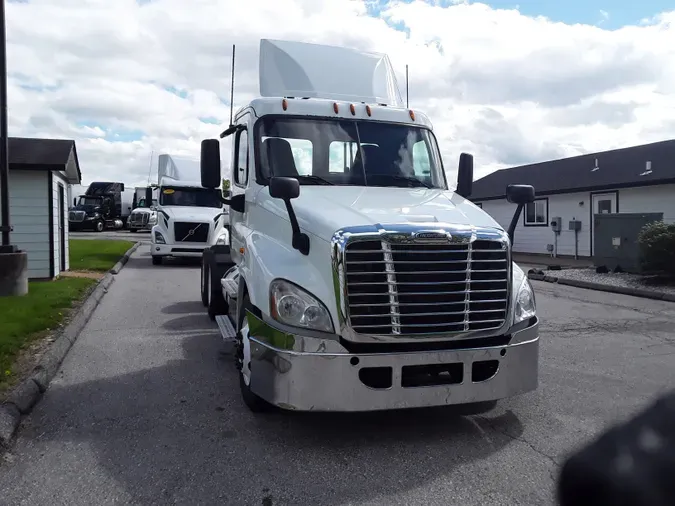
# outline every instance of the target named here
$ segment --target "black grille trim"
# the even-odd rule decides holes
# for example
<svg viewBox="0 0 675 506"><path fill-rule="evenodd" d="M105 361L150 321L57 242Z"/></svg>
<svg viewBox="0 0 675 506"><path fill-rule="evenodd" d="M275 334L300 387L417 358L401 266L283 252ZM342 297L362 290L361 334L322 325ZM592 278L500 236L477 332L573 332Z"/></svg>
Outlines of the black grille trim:
<svg viewBox="0 0 675 506"><path fill-rule="evenodd" d="M183 242L190 243L205 243L208 241L209 229L209 223L205 222L200 223L198 222L174 222L174 236L177 243Z"/></svg>

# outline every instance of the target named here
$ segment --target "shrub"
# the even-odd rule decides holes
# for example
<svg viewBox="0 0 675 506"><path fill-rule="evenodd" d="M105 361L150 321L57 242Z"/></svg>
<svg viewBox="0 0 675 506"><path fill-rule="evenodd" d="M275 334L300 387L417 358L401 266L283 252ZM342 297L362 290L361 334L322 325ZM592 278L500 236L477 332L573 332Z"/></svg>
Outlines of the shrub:
<svg viewBox="0 0 675 506"><path fill-rule="evenodd" d="M641 264L644 271L653 272L658 272L670 275L675 277L675 224L667 224L660 221L647 224L641 231L638 238L638 242L640 250Z"/></svg>

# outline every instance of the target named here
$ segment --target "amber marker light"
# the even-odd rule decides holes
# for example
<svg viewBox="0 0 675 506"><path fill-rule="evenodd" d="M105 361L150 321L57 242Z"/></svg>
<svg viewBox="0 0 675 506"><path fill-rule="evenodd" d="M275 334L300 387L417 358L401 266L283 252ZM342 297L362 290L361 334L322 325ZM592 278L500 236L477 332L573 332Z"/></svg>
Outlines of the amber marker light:
<svg viewBox="0 0 675 506"><path fill-rule="evenodd" d="M333 109L336 114L339 112L339 108L337 103L334 103L333 105Z"/></svg>
<svg viewBox="0 0 675 506"><path fill-rule="evenodd" d="M354 104L350 104L350 111L352 115L355 115L355 106Z"/></svg>
<svg viewBox="0 0 675 506"><path fill-rule="evenodd" d="M370 106L368 105L366 105L365 110L366 108L366 112L369 117L372 115L372 111Z"/></svg>
<svg viewBox="0 0 675 506"><path fill-rule="evenodd" d="M409 115L412 121L415 121L415 115L413 111L414 110L409 110Z"/></svg>
<svg viewBox="0 0 675 506"><path fill-rule="evenodd" d="M282 102L282 108L285 112L287 110L288 106L288 101L285 99L283 99Z"/></svg>

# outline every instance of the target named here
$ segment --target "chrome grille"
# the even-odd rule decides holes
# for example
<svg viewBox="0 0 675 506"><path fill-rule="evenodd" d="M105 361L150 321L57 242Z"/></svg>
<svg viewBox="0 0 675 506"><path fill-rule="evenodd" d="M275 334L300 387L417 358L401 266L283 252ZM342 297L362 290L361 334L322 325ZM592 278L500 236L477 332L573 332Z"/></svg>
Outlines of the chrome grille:
<svg viewBox="0 0 675 506"><path fill-rule="evenodd" d="M84 211L70 211L69 214L69 221L76 222L82 222L85 220L86 214Z"/></svg>
<svg viewBox="0 0 675 506"><path fill-rule="evenodd" d="M349 323L354 332L365 334L412 335L418 334L486 331L502 327L505 323L508 307L509 272L507 244L503 241L479 239L461 244L422 244L389 242L379 239L366 239L348 243L345 248L345 283Z"/></svg>
<svg viewBox="0 0 675 506"><path fill-rule="evenodd" d="M143 212L136 212L131 214L130 219L130 223L134 225L140 226L144 226L148 224L150 214Z"/></svg>

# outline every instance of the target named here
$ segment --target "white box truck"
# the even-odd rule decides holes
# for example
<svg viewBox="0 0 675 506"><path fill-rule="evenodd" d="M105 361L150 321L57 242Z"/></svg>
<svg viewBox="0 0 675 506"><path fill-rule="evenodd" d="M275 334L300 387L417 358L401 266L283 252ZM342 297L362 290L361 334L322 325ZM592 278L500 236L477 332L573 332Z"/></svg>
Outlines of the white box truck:
<svg viewBox="0 0 675 506"><path fill-rule="evenodd" d="M219 223L223 210L221 187L213 188L203 188L199 179L199 164L190 160L172 156L168 154L163 154L158 157L158 187L157 222L151 229L151 252L153 265L160 265L165 257L201 257L205 248L217 241L217 235L223 231Z"/></svg>
<svg viewBox="0 0 675 506"><path fill-rule="evenodd" d="M533 289L524 272L510 258L515 224L525 204L534 200L534 188L526 185L509 185L504 194L517 206L508 232L469 200L473 179L473 157L464 153L459 157L458 188L452 192L430 120L420 111L408 108L400 95L388 56L304 43L262 40L260 48L260 96L236 112L231 125L220 137L232 137L231 196L222 200L229 206L230 246L221 246L204 260L208 266L225 272L212 278L207 302L225 340L234 340L242 397L252 411L263 411L273 407L303 411L361 411L462 404L469 412L486 411L499 399L530 392L538 387L539 329ZM220 140L208 139L201 145L201 183L214 191L221 184Z"/></svg>

